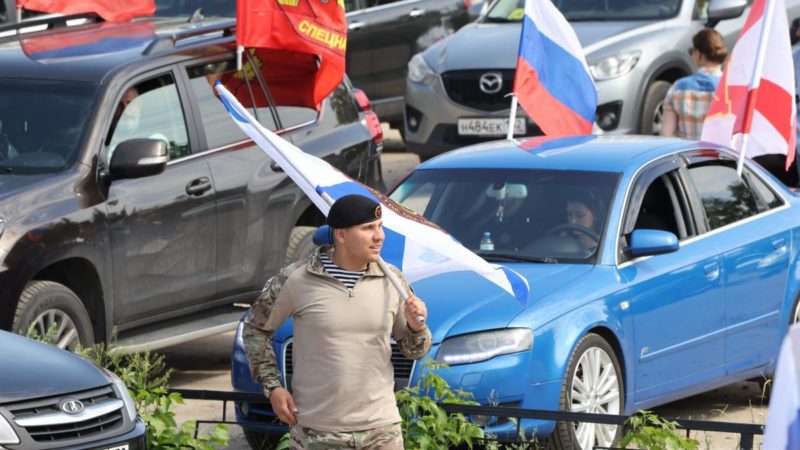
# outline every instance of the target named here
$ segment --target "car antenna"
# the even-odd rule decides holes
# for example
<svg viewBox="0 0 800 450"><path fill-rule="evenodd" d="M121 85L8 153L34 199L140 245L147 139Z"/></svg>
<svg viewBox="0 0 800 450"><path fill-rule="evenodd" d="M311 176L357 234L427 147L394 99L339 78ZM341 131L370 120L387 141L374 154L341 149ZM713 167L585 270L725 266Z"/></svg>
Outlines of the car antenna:
<svg viewBox="0 0 800 450"><path fill-rule="evenodd" d="M188 21L190 23L199 23L204 21L204 16L202 10L202 8L197 8L191 16Z"/></svg>

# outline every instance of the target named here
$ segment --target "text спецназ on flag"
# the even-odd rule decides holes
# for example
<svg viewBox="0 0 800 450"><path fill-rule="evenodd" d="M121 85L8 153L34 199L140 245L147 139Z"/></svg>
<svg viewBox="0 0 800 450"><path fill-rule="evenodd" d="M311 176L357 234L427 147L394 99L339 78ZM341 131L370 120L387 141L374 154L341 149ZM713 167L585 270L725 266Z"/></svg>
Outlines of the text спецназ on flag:
<svg viewBox="0 0 800 450"><path fill-rule="evenodd" d="M351 179L320 158L307 154L289 142L261 126L221 83L216 83L216 90L236 124L263 150L271 157L302 190L325 216L331 207L322 195L326 195L335 200L347 194L358 194L373 198L384 205L382 218L386 236L381 253L382 258L398 267L411 283L445 272L470 271L479 274L526 304L529 288L526 280L517 273L506 267L490 264L466 248L444 231L421 216L397 204L391 200Z"/></svg>
<svg viewBox="0 0 800 450"><path fill-rule="evenodd" d="M597 104L597 92L586 62L583 50L572 27L550 0L526 0L513 91L515 97L531 118L547 136L561 136L591 133ZM512 105L512 120L515 112Z"/></svg>
<svg viewBox="0 0 800 450"><path fill-rule="evenodd" d="M17 0L17 8L48 13L67 14L74 14L94 12L107 21L126 21L135 17L152 16L156 8L154 0Z"/></svg>
<svg viewBox="0 0 800 450"><path fill-rule="evenodd" d="M733 148L740 152L740 168L745 156L752 157L767 154L785 154L787 170L795 157L796 119L794 72L785 3L783 0L755 0L730 56L704 122L701 140Z"/></svg>
<svg viewBox="0 0 800 450"><path fill-rule="evenodd" d="M295 89L311 89L300 96L308 99L309 103L305 106L316 107L341 83L345 72L345 56L347 40L347 27L343 0L237 0L236 11L237 18L236 37L237 45L241 52L244 47L252 47L288 51L317 56L320 60L317 67L317 61L313 61L314 79L310 87L300 85Z"/></svg>

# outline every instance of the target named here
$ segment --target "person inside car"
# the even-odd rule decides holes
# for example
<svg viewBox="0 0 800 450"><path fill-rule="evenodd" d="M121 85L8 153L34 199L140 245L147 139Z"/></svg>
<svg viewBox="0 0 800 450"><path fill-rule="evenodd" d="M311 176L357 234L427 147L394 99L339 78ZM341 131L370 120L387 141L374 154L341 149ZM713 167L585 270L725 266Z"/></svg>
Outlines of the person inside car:
<svg viewBox="0 0 800 450"><path fill-rule="evenodd" d="M572 237L577 240L587 255L593 253L597 248L599 237L599 227L601 223L600 202L596 195L590 191L583 191L573 195L567 202L566 207L566 223L560 225L553 229L559 235Z"/></svg>

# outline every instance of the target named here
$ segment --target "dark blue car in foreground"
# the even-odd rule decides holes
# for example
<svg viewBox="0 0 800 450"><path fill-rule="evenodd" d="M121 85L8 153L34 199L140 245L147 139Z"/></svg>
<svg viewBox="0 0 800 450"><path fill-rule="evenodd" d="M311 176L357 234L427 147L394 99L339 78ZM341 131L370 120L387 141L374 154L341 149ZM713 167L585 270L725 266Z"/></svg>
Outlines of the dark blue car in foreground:
<svg viewBox="0 0 800 450"><path fill-rule="evenodd" d="M123 382L113 374L72 353L0 330L0 449L17 450L69 449L76 450L146 450L145 425L137 415L135 405Z"/></svg>
<svg viewBox="0 0 800 450"><path fill-rule="evenodd" d="M471 392L480 403L526 408L619 414L628 414L730 383L771 374L786 327L798 321L800 198L756 164L747 161L742 178L735 171L735 154L726 149L690 141L649 137L580 137L557 139L538 138L520 142L502 141L471 146L422 163L392 194L392 198L437 223L485 259L511 267L529 280L532 295L524 306L489 283L465 273L446 274L414 284L415 291L428 305L434 344L428 357L451 365L439 373L454 387ZM613 446L622 432L616 426L524 420L525 429L552 440L558 448L586 449ZM278 430L267 407L240 402L235 413L253 439ZM250 376L238 333L234 344L233 385L239 391L261 392ZM275 334L274 347L287 384L291 382L292 328L288 322ZM398 386L417 383L422 366L397 356L393 358ZM473 418L499 436L514 434L512 422Z"/></svg>

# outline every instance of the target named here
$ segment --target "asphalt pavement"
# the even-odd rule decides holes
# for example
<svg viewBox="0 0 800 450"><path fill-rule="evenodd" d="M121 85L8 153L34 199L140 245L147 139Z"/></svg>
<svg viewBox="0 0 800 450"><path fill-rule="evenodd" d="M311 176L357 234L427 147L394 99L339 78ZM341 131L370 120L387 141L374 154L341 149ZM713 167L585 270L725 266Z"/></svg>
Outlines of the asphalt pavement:
<svg viewBox="0 0 800 450"><path fill-rule="evenodd" d="M767 400L762 397L758 382L740 382L653 409L660 417L762 424L766 422ZM162 350L174 371L169 385L174 388L221 390L231 390L230 375L230 356L233 340L233 331ZM398 183L419 164L419 158L414 154L405 153L403 144L397 132L384 127L385 141L385 152L381 158L387 186L393 187ZM178 424L188 420L221 420L223 411L221 402L189 400L175 408ZM738 436L720 433L692 432L691 436L700 442L700 449L738 449ZM240 427L230 426L229 431L231 438L228 449L249 449ZM227 420L234 420L233 405L227 407ZM756 448L760 448L761 438L756 437ZM208 424L200 428L208 430Z"/></svg>

